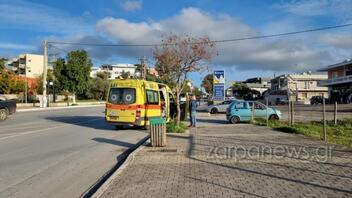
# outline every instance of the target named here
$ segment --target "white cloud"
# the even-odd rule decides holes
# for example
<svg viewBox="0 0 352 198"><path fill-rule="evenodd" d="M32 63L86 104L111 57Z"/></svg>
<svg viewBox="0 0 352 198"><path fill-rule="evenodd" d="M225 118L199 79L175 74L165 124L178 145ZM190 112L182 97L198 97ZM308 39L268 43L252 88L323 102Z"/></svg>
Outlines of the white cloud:
<svg viewBox="0 0 352 198"><path fill-rule="evenodd" d="M274 7L282 10L296 15L307 16L316 16L331 15L337 18L341 19L345 21L351 19L352 4L352 0L293 0L289 1L283 1L279 4L275 4Z"/></svg>
<svg viewBox="0 0 352 198"><path fill-rule="evenodd" d="M338 48L348 49L352 49L352 34L350 33L338 33L340 34L334 33L336 34L325 34L320 37L319 40L325 43L335 47Z"/></svg>
<svg viewBox="0 0 352 198"><path fill-rule="evenodd" d="M170 18L153 22L141 22L137 23L128 21L120 18L104 18L97 23L97 30L101 33L107 34L115 43L132 44L149 44L160 43L162 36L172 33L180 35L200 36L207 35L213 40L219 40L231 38L237 38L260 35L260 33L255 29L235 18L227 15L213 15L196 8L185 8L178 14ZM285 71L292 70L299 71L311 69L319 67L331 58L329 54L323 50L310 47L306 41L299 39L284 39L256 40L251 40L229 43L218 43L217 48L219 55L214 58L214 64L219 64L227 66L235 66L240 69L247 70L278 70ZM127 48L119 49L110 49L111 54L117 54L136 58L142 55L151 55L151 48Z"/></svg>
<svg viewBox="0 0 352 198"><path fill-rule="evenodd" d="M74 17L63 11L52 7L41 4L20 0L1 0L0 7L0 23L8 28L16 29L20 29L44 32L66 33L81 32L87 32L92 29L81 17Z"/></svg>
<svg viewBox="0 0 352 198"><path fill-rule="evenodd" d="M140 1L132 0L128 0L121 4L121 6L123 9L123 10L127 12L134 11L142 9L142 2Z"/></svg>
<svg viewBox="0 0 352 198"><path fill-rule="evenodd" d="M21 44L9 43L0 43L0 48L4 49L17 50L33 50L37 47L34 46Z"/></svg>

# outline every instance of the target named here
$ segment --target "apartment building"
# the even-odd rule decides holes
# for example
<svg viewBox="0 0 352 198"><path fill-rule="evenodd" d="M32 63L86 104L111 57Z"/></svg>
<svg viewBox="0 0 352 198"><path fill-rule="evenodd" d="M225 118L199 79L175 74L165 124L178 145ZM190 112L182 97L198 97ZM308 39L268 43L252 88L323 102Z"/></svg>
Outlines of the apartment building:
<svg viewBox="0 0 352 198"><path fill-rule="evenodd" d="M93 68L90 74L90 76L94 78L98 72L105 72L109 73L109 79L113 80L114 79L115 79L122 74L128 72L132 77L135 73L136 67L134 64L105 64L98 68Z"/></svg>
<svg viewBox="0 0 352 198"><path fill-rule="evenodd" d="M18 76L30 78L36 78L43 74L44 60L44 59L43 55L31 54L22 54L18 57L13 59L9 61L8 60L7 66L10 70L14 71Z"/></svg>
<svg viewBox="0 0 352 198"><path fill-rule="evenodd" d="M352 59L348 59L344 61L336 64L331 65L326 68L325 68L318 71L327 72L328 74L328 79L319 82L320 86L324 86L328 87L329 94L331 102L332 101L336 101L340 103L351 103L352 101Z"/></svg>
<svg viewBox="0 0 352 198"><path fill-rule="evenodd" d="M322 96L324 93L324 97L328 97L328 91L327 87L322 86L318 84L319 81L328 79L328 75L324 73L303 72L299 74L286 74L278 76L271 80L271 93L280 93L285 93L287 100L289 96L291 101L295 101L306 104L309 104L310 100L313 96ZM280 96L282 99L282 94Z"/></svg>

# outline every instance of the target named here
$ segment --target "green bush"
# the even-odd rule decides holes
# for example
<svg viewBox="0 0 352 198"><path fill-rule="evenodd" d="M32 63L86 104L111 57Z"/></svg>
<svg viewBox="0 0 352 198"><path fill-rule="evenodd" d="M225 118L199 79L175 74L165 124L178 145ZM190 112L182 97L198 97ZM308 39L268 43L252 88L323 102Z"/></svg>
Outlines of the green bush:
<svg viewBox="0 0 352 198"><path fill-rule="evenodd" d="M179 126L177 126L176 121L169 121L171 122L167 123L167 132L170 133L183 133L187 130L187 126L184 124L186 123L180 122Z"/></svg>

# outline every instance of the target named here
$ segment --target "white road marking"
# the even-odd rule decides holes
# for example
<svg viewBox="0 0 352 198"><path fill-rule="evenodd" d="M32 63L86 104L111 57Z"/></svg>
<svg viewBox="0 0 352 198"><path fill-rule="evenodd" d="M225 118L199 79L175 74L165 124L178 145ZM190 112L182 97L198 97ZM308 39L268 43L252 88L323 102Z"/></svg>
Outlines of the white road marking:
<svg viewBox="0 0 352 198"><path fill-rule="evenodd" d="M90 120L89 120L77 122L65 124L60 125L53 127L42 129L36 130L25 132L14 134L16 135L8 136L0 138L0 140L3 140L8 139L13 137L17 137L23 135L33 134L41 132L52 129L60 128L65 127L70 125L86 123L102 119L105 119L103 118L98 118Z"/></svg>

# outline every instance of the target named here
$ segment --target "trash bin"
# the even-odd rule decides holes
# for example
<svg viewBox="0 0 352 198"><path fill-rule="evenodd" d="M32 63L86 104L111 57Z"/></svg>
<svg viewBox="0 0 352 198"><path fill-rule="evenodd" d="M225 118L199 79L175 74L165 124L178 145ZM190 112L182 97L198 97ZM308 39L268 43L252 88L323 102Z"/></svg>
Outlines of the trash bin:
<svg viewBox="0 0 352 198"><path fill-rule="evenodd" d="M166 120L161 117L156 117L154 118L150 118L150 134L151 146L154 147L161 147L166 146Z"/></svg>

